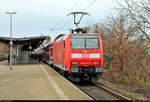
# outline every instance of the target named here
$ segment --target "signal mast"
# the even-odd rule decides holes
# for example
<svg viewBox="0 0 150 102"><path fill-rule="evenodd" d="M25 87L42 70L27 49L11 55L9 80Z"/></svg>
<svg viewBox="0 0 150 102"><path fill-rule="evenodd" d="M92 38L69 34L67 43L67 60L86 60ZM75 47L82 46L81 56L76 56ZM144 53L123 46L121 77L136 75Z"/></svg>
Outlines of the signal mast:
<svg viewBox="0 0 150 102"><path fill-rule="evenodd" d="M71 33L77 32L77 33L81 32L82 33L86 33L86 31L81 28L78 27L80 26L78 26L82 19L84 15L89 15L90 17L90 14L86 12L71 12L71 13L66 16L68 16L73 15L74 17L74 24L76 25L76 29L75 30L71 29ZM76 17L77 15L81 15L79 20L77 22Z"/></svg>

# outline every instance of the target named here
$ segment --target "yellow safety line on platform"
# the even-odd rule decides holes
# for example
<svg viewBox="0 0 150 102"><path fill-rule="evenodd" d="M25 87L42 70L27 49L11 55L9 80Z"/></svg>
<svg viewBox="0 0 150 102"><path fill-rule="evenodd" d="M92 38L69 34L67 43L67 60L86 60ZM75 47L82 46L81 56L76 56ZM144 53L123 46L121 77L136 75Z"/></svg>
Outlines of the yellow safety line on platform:
<svg viewBox="0 0 150 102"><path fill-rule="evenodd" d="M48 81L49 81L51 85L54 89L61 99L65 100L69 100L69 99L64 93L54 80L48 73L44 67L40 64L40 66L42 70L48 79Z"/></svg>

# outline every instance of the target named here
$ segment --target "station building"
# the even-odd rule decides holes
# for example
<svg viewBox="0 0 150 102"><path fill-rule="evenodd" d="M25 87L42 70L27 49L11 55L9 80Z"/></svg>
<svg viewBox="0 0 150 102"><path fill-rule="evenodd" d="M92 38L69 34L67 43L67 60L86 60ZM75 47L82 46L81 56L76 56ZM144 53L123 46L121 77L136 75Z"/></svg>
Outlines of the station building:
<svg viewBox="0 0 150 102"><path fill-rule="evenodd" d="M39 47L43 42L44 41L49 41L50 39L50 37L48 36L35 36L37 37L32 37L16 38L12 38L13 44L13 64L27 64L38 63L39 58L38 56L40 55L36 54L32 54L32 53L34 50L35 49ZM8 46L9 48L10 38L8 37L0 37L0 43L2 43ZM8 50L8 64L9 62L9 55L10 55Z"/></svg>

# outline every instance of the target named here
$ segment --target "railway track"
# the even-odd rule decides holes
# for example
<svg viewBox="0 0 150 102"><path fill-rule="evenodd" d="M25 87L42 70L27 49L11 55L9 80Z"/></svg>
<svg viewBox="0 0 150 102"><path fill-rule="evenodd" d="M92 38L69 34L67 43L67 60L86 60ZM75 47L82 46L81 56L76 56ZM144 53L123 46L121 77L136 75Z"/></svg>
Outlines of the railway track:
<svg viewBox="0 0 150 102"><path fill-rule="evenodd" d="M83 84L75 83L76 86L81 90L87 94L87 95L95 100L131 100L133 99L128 97L124 95L123 95L118 92L114 91L114 90L107 87L100 83L83 83L85 84L81 83Z"/></svg>
<svg viewBox="0 0 150 102"><path fill-rule="evenodd" d="M101 83L92 83L87 82L83 83L72 83L75 85L81 90L85 93L90 97L95 100L136 100L128 96L124 95L120 93L116 90L110 88L106 86Z"/></svg>
<svg viewBox="0 0 150 102"><path fill-rule="evenodd" d="M121 100L133 100L133 98L129 96L125 95L121 93L116 90L110 88L106 86L101 83L95 83L96 86L102 89L116 97ZM134 98L134 100L135 100L135 99Z"/></svg>

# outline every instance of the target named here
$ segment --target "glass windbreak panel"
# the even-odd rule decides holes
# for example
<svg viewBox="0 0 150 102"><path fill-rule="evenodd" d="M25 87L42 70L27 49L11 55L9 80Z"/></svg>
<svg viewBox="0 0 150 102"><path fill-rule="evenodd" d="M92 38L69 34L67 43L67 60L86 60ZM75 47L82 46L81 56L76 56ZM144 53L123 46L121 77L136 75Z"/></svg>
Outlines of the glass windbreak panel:
<svg viewBox="0 0 150 102"><path fill-rule="evenodd" d="M86 41L86 48L89 49L93 49L91 48L98 49L99 48L98 39L96 38L87 38Z"/></svg>
<svg viewBox="0 0 150 102"><path fill-rule="evenodd" d="M84 38L79 36L72 36L71 39L71 47L74 49L85 49L85 45Z"/></svg>
<svg viewBox="0 0 150 102"><path fill-rule="evenodd" d="M98 49L99 47L99 41L97 36L71 36L71 47L74 49Z"/></svg>

